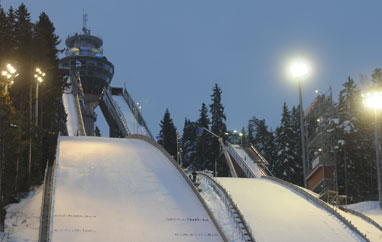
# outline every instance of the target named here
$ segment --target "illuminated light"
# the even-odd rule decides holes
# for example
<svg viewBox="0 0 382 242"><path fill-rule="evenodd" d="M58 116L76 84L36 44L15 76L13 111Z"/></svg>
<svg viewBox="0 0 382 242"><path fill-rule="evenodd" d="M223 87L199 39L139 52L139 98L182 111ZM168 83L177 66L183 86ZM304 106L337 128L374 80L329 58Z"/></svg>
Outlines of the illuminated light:
<svg viewBox="0 0 382 242"><path fill-rule="evenodd" d="M317 122L320 122L320 118L319 119L318 117Z"/></svg>
<svg viewBox="0 0 382 242"><path fill-rule="evenodd" d="M297 60L293 62L290 67L290 70L293 78L303 78L309 75L310 71L310 67L309 67L308 63L302 60Z"/></svg>
<svg viewBox="0 0 382 242"><path fill-rule="evenodd" d="M318 92L319 94L319 90L315 90L316 95Z"/></svg>
<svg viewBox="0 0 382 242"><path fill-rule="evenodd" d="M366 97L364 97L363 102L366 106L375 110L382 110L382 96L381 92L378 92L377 91L370 93L368 92L366 95Z"/></svg>
<svg viewBox="0 0 382 242"><path fill-rule="evenodd" d="M45 73L42 73L42 76L45 76Z"/></svg>
<svg viewBox="0 0 382 242"><path fill-rule="evenodd" d="M227 132L223 133L226 135L229 135L229 133Z"/></svg>
<svg viewBox="0 0 382 242"><path fill-rule="evenodd" d="M41 83L43 80L41 77L38 77L37 80Z"/></svg>
<svg viewBox="0 0 382 242"><path fill-rule="evenodd" d="M242 135L243 137L243 133L239 133L240 138Z"/></svg>
<svg viewBox="0 0 382 242"><path fill-rule="evenodd" d="M9 75L8 74L8 72L6 71L2 71L2 75L5 76Z"/></svg>
<svg viewBox="0 0 382 242"><path fill-rule="evenodd" d="M10 83L12 86L14 83L13 79Z"/></svg>
<svg viewBox="0 0 382 242"><path fill-rule="evenodd" d="M36 78L39 76L36 74L33 76Z"/></svg>
<svg viewBox="0 0 382 242"><path fill-rule="evenodd" d="M8 80L9 79L13 76L9 74L7 76Z"/></svg>
<svg viewBox="0 0 382 242"><path fill-rule="evenodd" d="M237 130L233 130L233 133L237 133Z"/></svg>
<svg viewBox="0 0 382 242"><path fill-rule="evenodd" d="M322 148L319 148L318 151L321 152L322 152Z"/></svg>

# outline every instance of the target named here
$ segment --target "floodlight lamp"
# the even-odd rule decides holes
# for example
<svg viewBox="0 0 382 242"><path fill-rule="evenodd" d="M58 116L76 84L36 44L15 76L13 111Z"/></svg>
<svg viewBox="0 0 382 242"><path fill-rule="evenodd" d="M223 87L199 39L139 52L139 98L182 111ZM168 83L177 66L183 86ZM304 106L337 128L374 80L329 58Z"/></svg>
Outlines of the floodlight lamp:
<svg viewBox="0 0 382 242"><path fill-rule="evenodd" d="M303 78L307 76L309 74L310 70L309 66L305 61L300 60L293 62L291 65L290 70L293 78Z"/></svg>
<svg viewBox="0 0 382 242"><path fill-rule="evenodd" d="M375 91L371 93L369 92L365 95L364 96L363 102L365 105L366 106L375 110L382 110L382 92L379 92Z"/></svg>
<svg viewBox="0 0 382 242"><path fill-rule="evenodd" d="M2 75L5 76L9 75L8 74L8 72L6 71L2 71Z"/></svg>
<svg viewBox="0 0 382 242"><path fill-rule="evenodd" d="M37 80L41 83L43 80L41 77L38 77Z"/></svg>
<svg viewBox="0 0 382 242"><path fill-rule="evenodd" d="M237 130L233 130L233 133L237 133Z"/></svg>
<svg viewBox="0 0 382 242"><path fill-rule="evenodd" d="M243 137L243 133L239 133L240 138L242 135Z"/></svg>

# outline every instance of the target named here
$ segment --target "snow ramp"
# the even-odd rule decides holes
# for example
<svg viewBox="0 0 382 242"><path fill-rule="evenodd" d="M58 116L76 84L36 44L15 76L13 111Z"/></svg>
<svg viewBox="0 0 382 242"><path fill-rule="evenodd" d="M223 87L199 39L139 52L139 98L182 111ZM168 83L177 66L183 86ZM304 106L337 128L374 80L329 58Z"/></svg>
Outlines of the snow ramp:
<svg viewBox="0 0 382 242"><path fill-rule="evenodd" d="M148 137L137 135L133 135L126 139L114 138L86 137L60 137L58 144L57 159L54 173L52 221L50 225L50 239L55 242L64 241L164 241L227 241L212 215L198 193L184 174L169 155L157 144Z"/></svg>
<svg viewBox="0 0 382 242"><path fill-rule="evenodd" d="M259 179L243 178L214 178L227 192L243 215L246 222L249 226L257 242L268 241L266 242L281 241L299 241L303 242L308 241L331 241L335 242L364 241L368 241L365 237L345 223L333 213L326 209L315 201L309 199L302 194L291 188L274 180L263 178Z"/></svg>
<svg viewBox="0 0 382 242"><path fill-rule="evenodd" d="M66 125L69 137L70 136L77 136L82 135L82 136L86 135L79 102L78 95L74 95L73 93L69 92L64 92L63 95L63 102L66 114L67 114L67 120Z"/></svg>

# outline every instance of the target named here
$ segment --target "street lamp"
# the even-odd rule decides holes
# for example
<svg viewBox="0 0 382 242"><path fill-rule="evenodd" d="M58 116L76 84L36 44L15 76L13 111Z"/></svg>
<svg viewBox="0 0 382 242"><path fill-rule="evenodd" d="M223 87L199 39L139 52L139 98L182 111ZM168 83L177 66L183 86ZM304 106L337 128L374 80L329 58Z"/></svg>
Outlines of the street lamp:
<svg viewBox="0 0 382 242"><path fill-rule="evenodd" d="M382 209L382 175L381 171L380 154L379 130L378 114L377 111L382 110L382 92L380 91L372 91L374 92L369 92L365 94L362 94L363 99L363 103L369 108L373 109L374 110L375 122L375 134L376 154L377 176L378 184L379 204L379 208Z"/></svg>
<svg viewBox="0 0 382 242"><path fill-rule="evenodd" d="M35 70L35 74L34 76L37 82L36 83L36 97L35 95L36 101L35 108L36 112L35 121L35 126L38 126L38 110L39 92L39 84L43 82L46 74L43 72L42 72L40 68L36 68Z"/></svg>
<svg viewBox="0 0 382 242"><path fill-rule="evenodd" d="M293 79L294 79L298 81L299 98L300 108L300 117L301 133L302 153L303 167L304 187L307 188L306 175L306 167L307 163L305 138L304 117L304 115L302 103L301 84L301 80L305 78L309 74L310 70L309 66L306 62L302 60L300 60L293 62L292 65L291 64L290 69Z"/></svg>
<svg viewBox="0 0 382 242"><path fill-rule="evenodd" d="M241 138L241 145L243 148L243 133L240 132L239 135Z"/></svg>

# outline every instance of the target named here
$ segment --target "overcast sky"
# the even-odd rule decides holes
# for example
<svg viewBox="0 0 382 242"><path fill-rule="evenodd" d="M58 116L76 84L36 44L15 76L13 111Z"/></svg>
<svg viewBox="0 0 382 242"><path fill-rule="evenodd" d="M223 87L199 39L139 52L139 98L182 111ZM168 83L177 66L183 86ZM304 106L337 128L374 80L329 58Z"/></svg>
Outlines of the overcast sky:
<svg viewBox="0 0 382 242"><path fill-rule="evenodd" d="M313 73L302 85L304 108L308 107L315 96L314 89L325 91L331 86L337 99L339 91L349 75L359 82L361 75L369 76L375 67L382 67L382 1L338 0L323 0L319 1L295 0L264 1L256 0L130 0L120 1L68 0L64 1L50 0L2 0L2 5L7 10L11 4L16 8L23 1L31 13L32 20L36 21L41 11L46 12L56 26L56 32L63 41L60 47L64 48L64 42L68 34L81 31L83 8L88 14L88 26L94 34L102 37L104 41L104 54L115 65L115 74L112 82L113 86L122 86L126 83L127 88L135 100L142 103L143 114L149 127L156 136L159 131L159 123L168 107L178 130L182 130L185 116L196 121L202 101L209 104L213 86L215 82L221 86L223 93L222 100L227 117L228 129L241 129L253 115L264 120L274 129L280 122L281 107L285 101L290 107L298 104L298 93L297 84L288 77L285 69L289 61L297 56L303 56L311 62Z"/></svg>

